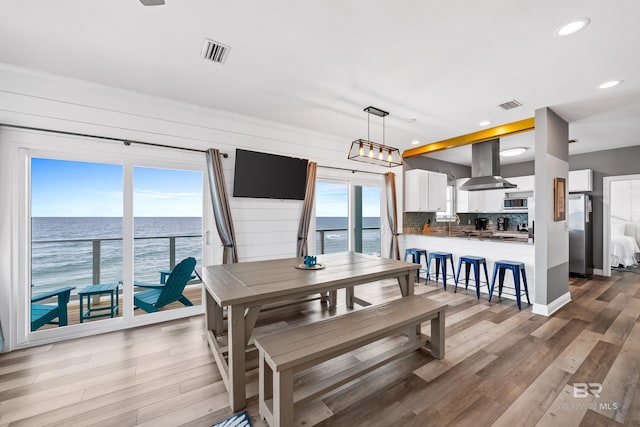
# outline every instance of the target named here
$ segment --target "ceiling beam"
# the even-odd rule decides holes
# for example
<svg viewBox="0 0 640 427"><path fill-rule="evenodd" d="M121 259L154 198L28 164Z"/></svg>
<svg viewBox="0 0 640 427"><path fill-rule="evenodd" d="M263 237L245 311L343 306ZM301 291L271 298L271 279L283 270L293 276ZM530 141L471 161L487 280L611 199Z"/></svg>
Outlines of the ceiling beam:
<svg viewBox="0 0 640 427"><path fill-rule="evenodd" d="M402 158L408 158L418 156L443 150L481 142L519 133L531 131L535 129L535 119L533 117L491 128L475 132L441 141L435 142L403 151Z"/></svg>

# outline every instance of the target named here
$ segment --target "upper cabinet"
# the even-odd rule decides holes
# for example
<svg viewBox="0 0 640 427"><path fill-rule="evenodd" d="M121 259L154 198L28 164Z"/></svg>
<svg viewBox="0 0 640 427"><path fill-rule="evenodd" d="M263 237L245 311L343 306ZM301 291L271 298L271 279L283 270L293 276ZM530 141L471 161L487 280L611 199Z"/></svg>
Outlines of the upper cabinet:
<svg viewBox="0 0 640 427"><path fill-rule="evenodd" d="M447 178L446 174L423 170L415 169L405 172L404 183L404 199L405 211L410 212L442 212L446 211L446 202Z"/></svg>
<svg viewBox="0 0 640 427"><path fill-rule="evenodd" d="M569 171L568 178L568 192L591 192L593 189L593 178L591 169L581 170Z"/></svg>
<svg viewBox="0 0 640 427"><path fill-rule="evenodd" d="M518 187L513 189L508 189L507 192L534 191L534 185L535 187L534 179L534 175L528 175L530 176L510 177L506 180L514 184Z"/></svg>

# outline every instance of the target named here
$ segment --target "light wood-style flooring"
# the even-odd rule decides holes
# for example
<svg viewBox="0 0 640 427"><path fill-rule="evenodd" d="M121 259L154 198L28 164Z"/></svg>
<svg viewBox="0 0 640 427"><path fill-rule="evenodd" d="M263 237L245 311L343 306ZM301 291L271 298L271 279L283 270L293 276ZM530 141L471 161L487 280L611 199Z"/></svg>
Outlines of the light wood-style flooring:
<svg viewBox="0 0 640 427"><path fill-rule="evenodd" d="M571 279L572 302L551 317L536 316L528 310L518 311L513 301L477 301L473 290L453 292L452 287L445 293L431 281L426 288L422 279L415 291L448 303L445 360L437 360L422 352L411 354L338 389L318 401L296 409L296 425L307 426L535 426L640 426L640 274L614 272L612 278ZM231 415L224 386L206 343L202 315L193 318L42 346L0 355L0 425L117 426L144 425L163 426L208 426ZM262 313L257 331L264 333L277 328L310 322L333 314L316 301ZM394 339L387 339L326 363L303 374L297 382L312 381L370 357L396 343ZM392 280L356 287L356 295L375 303L399 296L398 287ZM257 369L248 373L250 399L247 410L255 427L265 426L257 411ZM589 397L574 396L574 384L591 383ZM337 312L346 311L342 297Z"/></svg>

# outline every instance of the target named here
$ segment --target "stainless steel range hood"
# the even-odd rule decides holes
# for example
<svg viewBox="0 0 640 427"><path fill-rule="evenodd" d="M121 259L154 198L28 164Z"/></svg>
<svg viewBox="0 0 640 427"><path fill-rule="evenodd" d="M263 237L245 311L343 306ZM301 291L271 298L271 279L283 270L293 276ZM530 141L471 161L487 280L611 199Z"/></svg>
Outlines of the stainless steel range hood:
<svg viewBox="0 0 640 427"><path fill-rule="evenodd" d="M465 183L459 187L460 190L473 191L487 190L509 188L516 188L516 185L509 182L500 176L500 146L499 139L487 141L486 142L476 143L472 145L472 177Z"/></svg>

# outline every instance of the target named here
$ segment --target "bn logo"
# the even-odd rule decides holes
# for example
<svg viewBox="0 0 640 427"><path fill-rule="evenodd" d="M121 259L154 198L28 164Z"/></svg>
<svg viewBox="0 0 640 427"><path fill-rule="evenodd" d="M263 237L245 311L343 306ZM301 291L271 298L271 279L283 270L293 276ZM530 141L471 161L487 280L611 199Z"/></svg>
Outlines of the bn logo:
<svg viewBox="0 0 640 427"><path fill-rule="evenodd" d="M588 398L591 393L595 398L599 398L602 390L602 383L573 383L573 398Z"/></svg>

